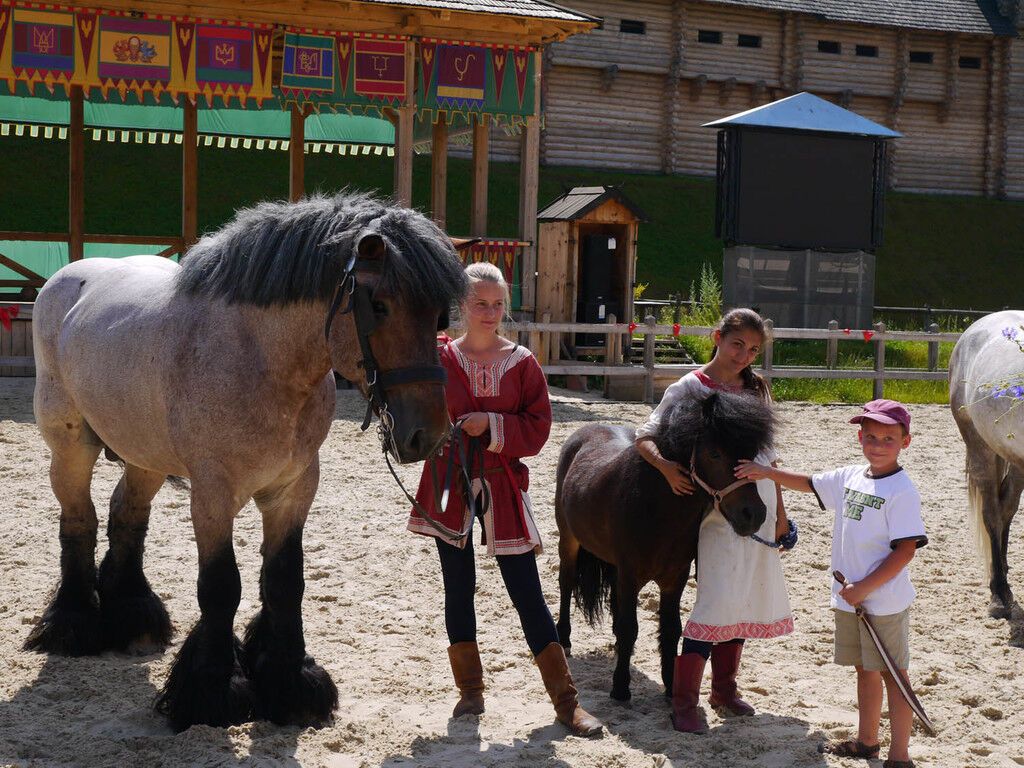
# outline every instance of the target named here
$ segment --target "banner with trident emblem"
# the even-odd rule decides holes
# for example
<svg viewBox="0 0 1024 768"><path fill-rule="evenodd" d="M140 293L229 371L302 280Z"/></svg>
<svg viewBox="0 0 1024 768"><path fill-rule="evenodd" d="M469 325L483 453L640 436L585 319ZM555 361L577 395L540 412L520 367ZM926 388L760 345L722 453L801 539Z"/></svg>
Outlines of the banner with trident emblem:
<svg viewBox="0 0 1024 768"><path fill-rule="evenodd" d="M416 103L421 117L442 111L446 112L450 121L455 114L468 117L473 114L503 119L514 125L534 114L536 65L533 49L528 47L462 42L424 38L420 43L418 56L420 93Z"/></svg>

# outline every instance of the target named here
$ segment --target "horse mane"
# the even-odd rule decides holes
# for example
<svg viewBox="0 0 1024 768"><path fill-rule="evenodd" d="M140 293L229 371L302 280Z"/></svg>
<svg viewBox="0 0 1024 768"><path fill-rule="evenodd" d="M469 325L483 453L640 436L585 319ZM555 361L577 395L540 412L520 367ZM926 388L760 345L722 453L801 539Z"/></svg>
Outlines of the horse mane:
<svg viewBox="0 0 1024 768"><path fill-rule="evenodd" d="M344 190L332 196L317 194L294 203L266 201L237 211L233 219L218 230L206 235L184 255L175 290L183 294L219 298L231 303L270 306L310 300L329 300L342 274L344 264L366 235L380 235L387 251L378 291L398 296L412 308L451 307L464 297L467 282L449 237L420 212L388 204L372 195Z"/></svg>
<svg viewBox="0 0 1024 768"><path fill-rule="evenodd" d="M771 403L754 392L732 393L716 391L704 396L685 397L675 404L654 435L654 440L663 456L686 466L697 442L705 437L711 436L731 455L742 458L752 458L773 444L777 419Z"/></svg>

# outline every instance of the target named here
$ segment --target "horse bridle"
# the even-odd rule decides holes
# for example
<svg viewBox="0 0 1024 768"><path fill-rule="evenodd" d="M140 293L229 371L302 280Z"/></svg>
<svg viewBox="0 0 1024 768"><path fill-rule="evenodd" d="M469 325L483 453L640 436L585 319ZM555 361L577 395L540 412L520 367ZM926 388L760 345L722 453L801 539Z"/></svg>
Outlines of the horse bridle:
<svg viewBox="0 0 1024 768"><path fill-rule="evenodd" d="M695 445L691 453L689 469L690 476L697 484L702 489L712 498L715 511L721 513L721 502L728 495L742 486L752 482L749 478L738 479L723 489L717 490L712 487L700 477L696 470L696 447Z"/></svg>
<svg viewBox="0 0 1024 768"><path fill-rule="evenodd" d="M390 452L400 461L393 435L394 421L387 407L387 390L392 387L422 383L446 383L448 377L442 365L409 366L385 371L380 369L371 349L370 336L380 324L374 314L371 288L357 280L356 272L360 270L381 273L383 261L358 258L354 252L346 264L335 291L335 295L325 321L325 340L329 340L330 329L335 315L352 313L362 356L360 363L364 372L367 401L367 408L361 428L364 432L369 426L375 409L380 419L378 430L384 452ZM448 325L447 311L443 311L438 322L439 330ZM340 307L347 296L349 300L344 310Z"/></svg>

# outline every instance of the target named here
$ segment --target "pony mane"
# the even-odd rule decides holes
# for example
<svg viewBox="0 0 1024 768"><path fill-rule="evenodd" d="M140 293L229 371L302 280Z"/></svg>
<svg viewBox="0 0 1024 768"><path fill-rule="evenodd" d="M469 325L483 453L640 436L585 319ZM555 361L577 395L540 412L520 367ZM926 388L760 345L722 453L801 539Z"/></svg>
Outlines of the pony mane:
<svg viewBox="0 0 1024 768"><path fill-rule="evenodd" d="M263 202L237 211L233 219L218 230L206 235L185 254L175 290L183 294L220 298L227 302L266 306L313 300L330 300L349 256L357 250L360 240L367 235L380 235L387 251L378 290L398 296L412 308L449 307L463 299L468 284L449 237L420 212L384 203L370 194L343 191L333 196L317 194L295 202Z"/></svg>
<svg viewBox="0 0 1024 768"><path fill-rule="evenodd" d="M773 444L777 419L770 403L754 392L734 393L715 391L706 396L692 396L681 399L663 420L654 437L662 455L671 460L687 465L694 447L701 438L711 436L731 455L741 458L752 458Z"/></svg>

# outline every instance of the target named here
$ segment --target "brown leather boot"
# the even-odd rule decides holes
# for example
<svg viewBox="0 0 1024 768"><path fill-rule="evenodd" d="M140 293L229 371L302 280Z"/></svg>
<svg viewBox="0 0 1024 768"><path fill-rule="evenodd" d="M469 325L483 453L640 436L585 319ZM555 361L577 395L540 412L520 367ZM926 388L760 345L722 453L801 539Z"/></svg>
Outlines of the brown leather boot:
<svg viewBox="0 0 1024 768"><path fill-rule="evenodd" d="M743 647L743 642L733 642L714 645L711 652L712 682L712 690L709 702L714 708L723 710L733 716L750 716L755 714L755 709L739 697L736 679Z"/></svg>
<svg viewBox="0 0 1024 768"><path fill-rule="evenodd" d="M457 718L465 714L482 714L484 710L484 693L483 674L477 643L470 641L453 644L447 649L456 685L460 692L460 699L454 708L452 716Z"/></svg>
<svg viewBox="0 0 1024 768"><path fill-rule="evenodd" d="M600 734L603 729L603 723L585 711L579 704L578 692L573 683L562 645L552 641L535 659L545 686L555 708L557 720L565 725L574 735L588 737Z"/></svg>
<svg viewBox="0 0 1024 768"><path fill-rule="evenodd" d="M672 696L672 724L677 731L691 733L705 733L708 729L707 723L698 707L700 688L706 662L699 653L686 653L676 657L674 669Z"/></svg>

